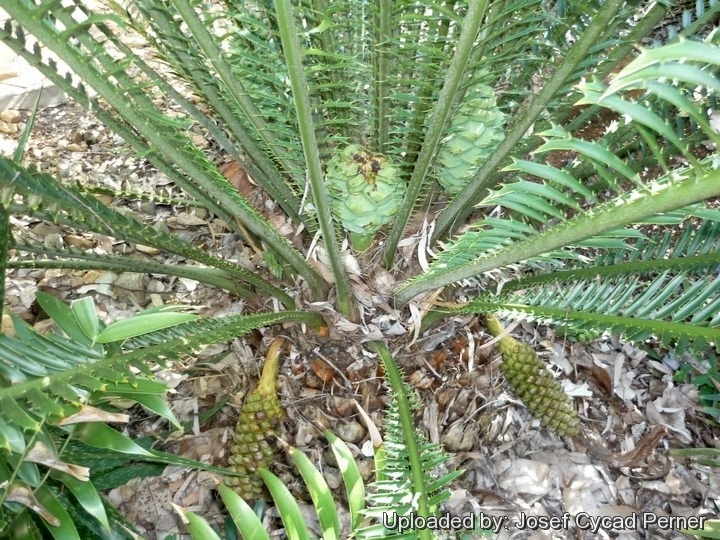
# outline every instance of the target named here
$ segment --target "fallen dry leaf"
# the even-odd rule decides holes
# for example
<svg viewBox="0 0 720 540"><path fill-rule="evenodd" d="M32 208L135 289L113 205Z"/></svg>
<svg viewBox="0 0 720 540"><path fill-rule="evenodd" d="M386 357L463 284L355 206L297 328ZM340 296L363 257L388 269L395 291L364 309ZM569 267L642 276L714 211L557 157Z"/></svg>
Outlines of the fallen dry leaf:
<svg viewBox="0 0 720 540"><path fill-rule="evenodd" d="M248 199L256 188L255 184L251 180L249 176L239 163L232 161L219 166L219 170L238 191Z"/></svg>
<svg viewBox="0 0 720 540"><path fill-rule="evenodd" d="M315 375L326 384L330 384L334 379L335 373L333 368L326 362L319 358L315 358L309 363L312 370Z"/></svg>

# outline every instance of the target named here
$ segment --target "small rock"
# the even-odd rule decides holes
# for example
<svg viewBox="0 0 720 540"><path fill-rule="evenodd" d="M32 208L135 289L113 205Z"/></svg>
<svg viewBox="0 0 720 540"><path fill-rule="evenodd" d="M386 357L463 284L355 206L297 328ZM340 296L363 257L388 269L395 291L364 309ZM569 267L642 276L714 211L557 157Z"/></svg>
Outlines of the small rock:
<svg viewBox="0 0 720 540"><path fill-rule="evenodd" d="M12 109L7 109L0 113L0 120L1 120L10 124L17 124L22 120L22 116L20 112L16 110Z"/></svg>
<svg viewBox="0 0 720 540"><path fill-rule="evenodd" d="M72 152L84 152L88 149L85 146L77 143L71 143L67 145L66 149Z"/></svg>
<svg viewBox="0 0 720 540"><path fill-rule="evenodd" d="M147 274L130 272L126 272L119 275L114 284L116 287L120 287L132 291L136 291L145 290L148 278Z"/></svg>
<svg viewBox="0 0 720 540"><path fill-rule="evenodd" d="M144 201L140 203L140 211L144 213L152 215L156 213L157 209L155 203L151 201Z"/></svg>
<svg viewBox="0 0 720 540"><path fill-rule="evenodd" d="M298 447L306 446L312 441L318 437L318 431L316 427L312 424L301 420L298 424L297 430L295 436L295 446L300 446Z"/></svg>
<svg viewBox="0 0 720 540"><path fill-rule="evenodd" d="M329 487L334 490L341 488L343 485L343 481L342 476L339 470L334 468L327 467L323 469L323 475Z"/></svg>
<svg viewBox="0 0 720 540"><path fill-rule="evenodd" d="M14 324L12 319L8 313L2 313L2 321L0 325L0 330L4 334L10 336L15 336Z"/></svg>
<svg viewBox="0 0 720 540"><path fill-rule="evenodd" d="M97 200L106 205L110 206L113 202L113 197L109 195L97 194L93 194L93 195Z"/></svg>
<svg viewBox="0 0 720 540"><path fill-rule="evenodd" d="M94 243L90 240L84 237L76 235L69 235L65 236L66 243L70 246L75 247L79 247L85 249L90 249L94 247Z"/></svg>
<svg viewBox="0 0 720 540"><path fill-rule="evenodd" d="M145 274L135 273L131 272L127 272L119 275L112 288L115 297L120 301L124 301L130 304L135 304L144 305L147 300L147 294L146 287L149 277Z"/></svg>
<svg viewBox="0 0 720 540"><path fill-rule="evenodd" d="M16 134L19 130L18 126L19 125L10 123L3 121L0 120L0 132L7 134L11 134L9 135Z"/></svg>
<svg viewBox="0 0 720 540"><path fill-rule="evenodd" d="M207 147L209 143L208 142L204 135L196 133L189 133L189 137L193 144L202 149Z"/></svg>
<svg viewBox="0 0 720 540"><path fill-rule="evenodd" d="M194 215L186 213L182 213L175 216L168 218L166 222L169 227L174 228L182 228L198 226L206 224L206 221Z"/></svg>
<svg viewBox="0 0 720 540"><path fill-rule="evenodd" d="M373 459L357 459L358 468L360 471L361 476L365 482L371 481L375 475L375 465Z"/></svg>
<svg viewBox="0 0 720 540"><path fill-rule="evenodd" d="M474 432L471 426L466 426L464 420L459 420L452 425L447 431L442 438L443 445L447 451L453 452L468 451L473 447L474 439Z"/></svg>
<svg viewBox="0 0 720 540"><path fill-rule="evenodd" d="M356 401L353 399L336 396L331 396L329 404L330 409L336 414L341 417L347 418L353 415L357 412Z"/></svg>
<svg viewBox="0 0 720 540"><path fill-rule="evenodd" d="M348 422L346 423L340 423L335 429L335 434L344 441L349 442L358 443L362 441L366 433L364 428L358 422Z"/></svg>
<svg viewBox="0 0 720 540"><path fill-rule="evenodd" d="M45 237L51 234L59 234L63 231L56 225L43 222L41 222L36 225L32 226L31 229L34 234L39 237Z"/></svg>
<svg viewBox="0 0 720 540"><path fill-rule="evenodd" d="M157 255L161 253L161 250L150 246L146 246L141 244L135 244L135 249L140 252L148 255L153 256Z"/></svg>

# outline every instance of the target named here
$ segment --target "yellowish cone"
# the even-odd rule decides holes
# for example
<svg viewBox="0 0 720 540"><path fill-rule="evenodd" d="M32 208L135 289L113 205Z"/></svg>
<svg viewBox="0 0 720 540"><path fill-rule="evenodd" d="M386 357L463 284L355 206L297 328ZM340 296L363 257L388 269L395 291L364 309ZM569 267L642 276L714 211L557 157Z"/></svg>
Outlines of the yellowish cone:
<svg viewBox="0 0 720 540"><path fill-rule="evenodd" d="M230 449L229 469L245 476L241 477L228 477L226 483L246 501L253 501L261 498L263 487L262 479L258 473L258 469L270 467L275 458L275 439L283 414L277 393L276 386L280 363L280 354L285 341L283 338L276 338L271 344L266 356L260 380L257 387L248 395L242 408L237 422Z"/></svg>
<svg viewBox="0 0 720 540"><path fill-rule="evenodd" d="M568 397L532 348L505 334L499 341L499 349L503 359L501 368L514 392L526 406L545 426L558 435L572 437L578 434L579 426L579 418ZM486 327L492 335L499 336L506 330L495 316L486 313L485 318Z"/></svg>

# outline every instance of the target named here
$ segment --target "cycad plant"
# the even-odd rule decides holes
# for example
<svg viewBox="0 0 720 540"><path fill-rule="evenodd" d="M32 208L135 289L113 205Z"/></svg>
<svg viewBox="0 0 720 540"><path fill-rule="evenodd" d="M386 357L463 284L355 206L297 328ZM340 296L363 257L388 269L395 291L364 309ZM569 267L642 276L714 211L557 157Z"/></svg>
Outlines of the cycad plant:
<svg viewBox="0 0 720 540"><path fill-rule="evenodd" d="M569 402L563 420L546 412L564 399L533 354L506 335L497 318L525 318L578 331L610 331L640 342L653 336L666 346L701 353L720 338L719 214L708 202L720 194L719 134L707 114L717 108L719 49L712 24L720 10L718 2L698 3L692 11L667 3L523 0L495 2L355 0L258 1L134 0L93 10L83 1L0 0L9 16L0 37L184 191L184 199L163 202L201 206L222 220L238 239L263 257L251 269L100 203L88 185L54 179L6 159L0 161L0 202L7 210L178 255L182 262L128 257L36 242L13 230L9 267L90 268L175 275L205 282L262 307L269 319L253 319L249 326L289 320L313 320L320 305L332 333L338 323L359 329L344 340L363 341L363 327L380 305L392 305L410 343L445 316L461 313L485 314L489 330L499 335L509 380L522 396L543 393L530 409L566 436L580 429ZM193 143L195 135L211 140L226 161L236 162L268 196L271 211L293 223L281 231L219 172L217 163ZM149 43L142 57L124 43L128 32L138 33ZM667 11L676 12L682 23L654 34ZM208 330L223 320L207 319ZM14 382L3 373L3 387ZM64 398L50 392L51 403ZM399 346L389 334L383 341Z"/></svg>

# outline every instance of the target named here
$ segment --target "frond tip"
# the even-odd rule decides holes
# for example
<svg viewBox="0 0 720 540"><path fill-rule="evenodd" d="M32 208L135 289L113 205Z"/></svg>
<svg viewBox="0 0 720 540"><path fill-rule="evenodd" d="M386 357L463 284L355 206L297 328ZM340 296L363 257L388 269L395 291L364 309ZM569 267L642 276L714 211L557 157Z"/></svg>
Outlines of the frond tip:
<svg viewBox="0 0 720 540"><path fill-rule="evenodd" d="M381 452L376 453L377 476L372 494L368 496L368 508L363 512L367 517L382 521L382 516L391 513L400 516L415 513L425 519L437 515L440 505L450 494L447 488L452 481L461 475L464 471L454 471L444 474L438 474L438 468L446 462L449 456L436 444L428 442L423 433L414 426L412 396L403 381L400 371L385 344L381 342L370 342L369 347L379 354L385 368L386 377L393 390L393 396L388 408L385 423L385 438ZM380 522L357 530L357 538L406 538L397 530L389 530ZM427 529L414 530L412 537L423 540L432 538Z"/></svg>

